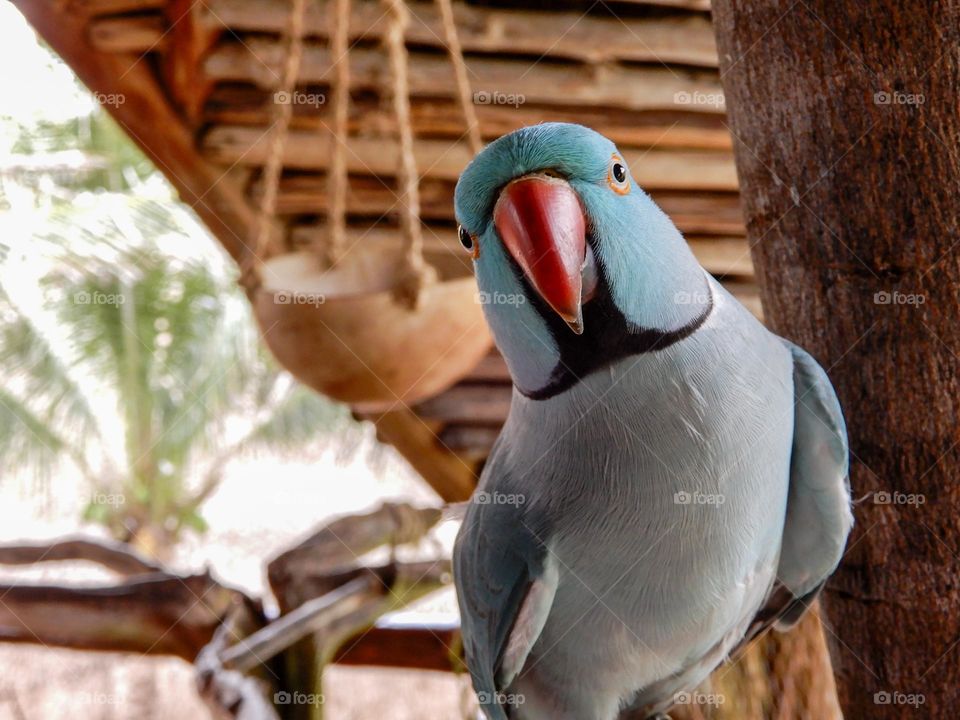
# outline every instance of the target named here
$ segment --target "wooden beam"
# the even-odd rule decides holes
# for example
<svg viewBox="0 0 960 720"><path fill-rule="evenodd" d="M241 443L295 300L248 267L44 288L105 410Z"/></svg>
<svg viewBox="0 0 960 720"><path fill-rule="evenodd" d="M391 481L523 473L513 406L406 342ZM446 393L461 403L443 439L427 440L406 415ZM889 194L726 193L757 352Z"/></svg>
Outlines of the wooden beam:
<svg viewBox="0 0 960 720"><path fill-rule="evenodd" d="M414 409L422 418L447 423L469 423L473 425L501 425L508 414L512 395L511 385L497 384L482 385L460 384L436 396L418 404Z"/></svg>
<svg viewBox="0 0 960 720"><path fill-rule="evenodd" d="M482 359L480 363L471 371L467 378L470 381L496 383L510 383L511 379L505 362L499 351L495 350Z"/></svg>
<svg viewBox="0 0 960 720"><path fill-rule="evenodd" d="M638 6L647 5L698 11L710 11L711 7L711 0L615 0L625 5L634 5Z"/></svg>
<svg viewBox="0 0 960 720"><path fill-rule="evenodd" d="M678 192L653 190L650 194L684 234L694 236L714 236L743 237L745 233L737 195L733 193ZM369 230L376 234L380 229L371 229L365 220L382 218L396 212L397 200L392 190L377 178L353 175L349 182L348 211L357 221L357 229L364 234ZM281 182L277 211L282 215L301 215L324 216L327 211L327 194L323 175L300 175L285 177ZM424 179L420 182L421 216L427 223L426 243L434 241L436 235L446 236L443 232L444 225L453 225L456 221L453 208L453 182ZM293 227L291 238L294 246L304 246L321 239L322 225L304 224ZM259 198L259 186L255 184L251 193L254 199Z"/></svg>
<svg viewBox="0 0 960 720"><path fill-rule="evenodd" d="M491 427L451 425L445 428L440 434L440 438L445 445L456 452L481 456L488 455L501 430L499 426Z"/></svg>
<svg viewBox="0 0 960 720"><path fill-rule="evenodd" d="M465 52L524 54L536 59L546 55L595 63L620 60L716 67L718 63L713 33L708 17L697 14L643 17L563 10L541 11L484 6L453 2L453 9L460 42ZM282 33L289 7L281 0L206 0L211 10L210 23L224 23L234 31L256 33ZM412 2L407 4L412 15L404 37L409 44L445 49L442 23L435 3ZM377 0L360 0L353 4L350 25L350 41L382 39L390 20ZM311 37L328 38L328 2L315 2L308 5L305 21L305 33Z"/></svg>
<svg viewBox="0 0 960 720"><path fill-rule="evenodd" d="M405 407L371 417L376 427L378 438L393 445L421 475L445 502L460 502L469 499L476 484L476 475L473 467L439 444L433 428Z"/></svg>
<svg viewBox="0 0 960 720"><path fill-rule="evenodd" d="M212 24L206 21L212 14L204 3L193 0L170 0L165 9L169 25L167 50L163 54L161 69L165 86L179 111L192 127L199 126L201 119L202 109L214 83L202 72L202 60L226 28L223 24Z"/></svg>
<svg viewBox="0 0 960 720"><path fill-rule="evenodd" d="M749 247L745 239L741 237L696 235L686 239L701 265L712 274L718 276L737 276L743 278L752 278L753 272ZM448 252L467 258L460 245L454 226L449 225L425 224L423 238L425 250ZM399 229L382 225L373 227L348 227L347 248L359 243L394 246L401 242ZM321 223L307 226L296 226L290 231L293 248L321 246L326 237L325 225ZM477 376L476 369L470 376Z"/></svg>
<svg viewBox="0 0 960 720"><path fill-rule="evenodd" d="M646 189L733 191L738 188L735 167L730 154L705 151L620 148L638 183ZM256 166L264 164L270 150L269 135L264 128L219 126L211 129L201 142L205 156L212 162ZM466 144L442 140L417 139L414 146L417 168L427 177L455 181L473 156ZM348 141L347 163L349 172L387 177L393 177L397 166L398 142L391 138L350 137ZM328 164L333 142L338 142L327 132L292 131L288 135L284 150L284 166L291 169L325 170Z"/></svg>
<svg viewBox="0 0 960 720"><path fill-rule="evenodd" d="M687 241L701 265L709 272L715 276L736 276L743 279L752 278L754 274L749 245L743 237L688 237Z"/></svg>
<svg viewBox="0 0 960 720"><path fill-rule="evenodd" d="M459 627L450 625L425 625L412 626L376 626L344 642L332 662L347 666L373 666L453 672L463 672L462 645Z"/></svg>
<svg viewBox="0 0 960 720"><path fill-rule="evenodd" d="M608 65L597 67L574 63L531 62L514 58L467 57L466 61L478 104L498 104L511 107L532 103L645 110L678 110L723 115L723 93L717 71L695 72L659 66L640 66ZM210 78L219 81L247 81L266 89L274 89L284 56L284 47L280 41L255 37L239 42L223 42L214 49L204 63L204 70ZM423 97L455 96L456 87L448 58L440 54L410 51L410 94ZM351 90L378 90L388 85L383 51L357 47L350 52ZM327 82L331 64L327 48L314 42L305 44L299 79L300 85Z"/></svg>
<svg viewBox="0 0 960 720"><path fill-rule="evenodd" d="M161 14L154 13L147 15L109 17L98 19L91 22L88 29L91 44L98 52L127 53L139 54L160 49L165 40L166 22Z"/></svg>
<svg viewBox="0 0 960 720"><path fill-rule="evenodd" d="M107 15L115 15L125 13L135 13L161 9L165 5L167 0L70 0L68 4L70 12L83 16L93 17Z"/></svg>
<svg viewBox="0 0 960 720"><path fill-rule="evenodd" d="M732 150L731 136L720 115L675 110L659 111L631 111L622 109L615 112L600 108L551 106L528 103L521 106L475 105L483 137L491 140L524 126L550 121L579 123L593 128L619 145L627 146L716 150ZM222 84L212 89L204 110L205 121L209 124L269 126L273 93L250 84ZM411 121L416 137L458 138L464 134L464 122L457 102L451 98L418 97L411 100ZM377 100L368 96L352 97L349 131L355 135L368 135L380 133L394 122L392 112ZM329 104L295 104L291 127L297 129L317 130L328 124ZM309 87L309 92L327 93L327 86L321 85Z"/></svg>
<svg viewBox="0 0 960 720"><path fill-rule="evenodd" d="M62 9L63 5L55 0L14 0L15 4L42 37L64 60L91 90L107 96L123 97L124 102L105 106L112 116L176 188L182 200L195 210L211 231L235 259L239 259L254 224L255 216L238 183L220 167L202 158L196 150L194 136L170 105L148 62L127 53L100 53L93 48L85 31L85 16Z"/></svg>

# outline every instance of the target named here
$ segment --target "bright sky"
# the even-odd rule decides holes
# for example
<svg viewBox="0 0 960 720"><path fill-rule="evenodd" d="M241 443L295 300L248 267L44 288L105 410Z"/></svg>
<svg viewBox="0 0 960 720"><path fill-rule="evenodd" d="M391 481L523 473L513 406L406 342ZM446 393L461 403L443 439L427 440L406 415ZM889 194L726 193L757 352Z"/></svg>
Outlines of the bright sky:
<svg viewBox="0 0 960 720"><path fill-rule="evenodd" d="M0 8L0 67L7 68L0 76L0 98L6 99L0 107L0 117L8 117L25 122L37 117L60 121L88 113L94 107L94 101L74 79L71 71L61 62L51 59L50 55L38 45L35 34L18 10L10 3L1 3ZM9 138L3 137L0 141L0 153L9 152Z"/></svg>

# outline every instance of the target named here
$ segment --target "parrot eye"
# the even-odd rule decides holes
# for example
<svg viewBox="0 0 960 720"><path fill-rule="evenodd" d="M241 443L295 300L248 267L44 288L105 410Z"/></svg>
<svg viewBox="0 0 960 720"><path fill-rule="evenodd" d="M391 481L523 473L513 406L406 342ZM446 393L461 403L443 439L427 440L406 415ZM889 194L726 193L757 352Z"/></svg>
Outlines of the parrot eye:
<svg viewBox="0 0 960 720"><path fill-rule="evenodd" d="M608 184L616 193L624 195L630 191L630 185L625 164L619 156L613 155L611 159L607 178Z"/></svg>
<svg viewBox="0 0 960 720"><path fill-rule="evenodd" d="M475 260L478 256L478 245L473 237L462 225L458 227L458 236L460 244L469 252Z"/></svg>

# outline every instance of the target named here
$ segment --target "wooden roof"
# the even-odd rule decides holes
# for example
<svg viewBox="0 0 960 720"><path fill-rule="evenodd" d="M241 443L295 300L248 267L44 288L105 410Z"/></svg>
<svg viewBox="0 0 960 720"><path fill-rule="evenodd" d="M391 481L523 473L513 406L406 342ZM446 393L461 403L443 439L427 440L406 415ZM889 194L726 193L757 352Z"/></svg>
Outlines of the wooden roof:
<svg viewBox="0 0 960 720"><path fill-rule="evenodd" d="M522 98L522 102L476 104L485 140L521 126L546 120L575 121L592 126L618 143L638 180L684 232L701 263L759 315L759 303L740 210L731 139L725 121L715 47L707 0L619 0L606 3L576 2L470 3L454 0L454 11L474 91ZM255 232L262 166L266 161L274 91L283 59L282 36L290 5L282 0L14 0L42 36L71 66L196 211L227 250L238 260ZM412 408L356 407L357 414L376 421L381 438L395 445L446 500L465 499L509 409L510 383L503 360L493 352L457 386ZM454 182L470 157L436 4L422 0L408 3L413 16L406 35L410 58L412 121L415 132L426 243L458 253L452 203ZM351 92L348 213L351 225L373 237L396 238L393 183L396 143L389 131L393 118L384 97L386 62L378 45L386 20L378 0L354 0L351 24ZM325 177L330 145L325 102L296 103L279 188L276 254L314 243L322 231L327 204ZM297 87L306 96L324 96L331 63L327 50L327 1L312 0L306 17L306 44Z"/></svg>

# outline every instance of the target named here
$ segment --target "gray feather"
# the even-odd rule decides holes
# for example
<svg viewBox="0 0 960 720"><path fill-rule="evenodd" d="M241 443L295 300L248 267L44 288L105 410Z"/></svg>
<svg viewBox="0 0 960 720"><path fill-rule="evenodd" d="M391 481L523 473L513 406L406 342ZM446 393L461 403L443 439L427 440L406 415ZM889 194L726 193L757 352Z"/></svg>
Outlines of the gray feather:
<svg viewBox="0 0 960 720"><path fill-rule="evenodd" d="M481 705L491 720L504 720L508 717L500 702L505 689L513 677L503 678L501 673L503 657L523 603L530 588L544 573L546 551L541 534L533 528L537 525L519 505L496 502L478 502L476 493L469 506L454 549L454 572L457 583L465 656ZM487 492L487 487L500 488L509 486L509 479L499 474L503 466L497 459L498 443L489 460L483 477L498 476L495 480L481 483L478 493L487 493L482 496L495 501L498 490Z"/></svg>
<svg viewBox="0 0 960 720"><path fill-rule="evenodd" d="M848 448L845 424L837 397L824 371L808 353L793 344L784 341L792 353L794 364L795 415L789 491L781 554L777 577L797 597L808 595L830 575L839 563L853 522L848 477Z"/></svg>

